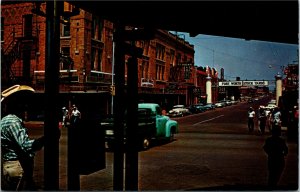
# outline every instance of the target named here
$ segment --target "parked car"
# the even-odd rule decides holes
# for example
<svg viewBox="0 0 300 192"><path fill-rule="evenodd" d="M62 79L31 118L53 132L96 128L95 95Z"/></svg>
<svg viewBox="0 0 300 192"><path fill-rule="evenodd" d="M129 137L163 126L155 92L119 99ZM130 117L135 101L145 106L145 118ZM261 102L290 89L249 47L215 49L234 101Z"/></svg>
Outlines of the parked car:
<svg viewBox="0 0 300 192"><path fill-rule="evenodd" d="M225 100L226 106L228 106L232 105L232 104L231 100Z"/></svg>
<svg viewBox="0 0 300 192"><path fill-rule="evenodd" d="M197 104L193 104L188 107L188 108L190 112L190 113L194 114L199 113L201 112L199 108L197 108Z"/></svg>
<svg viewBox="0 0 300 192"><path fill-rule="evenodd" d="M173 108L169 111L168 115L171 116L175 117L178 116L182 116L190 114L190 112L188 108L187 108L183 105L177 105L173 106Z"/></svg>
<svg viewBox="0 0 300 192"><path fill-rule="evenodd" d="M215 105L211 103L207 104L203 106L208 110L210 110L215 109Z"/></svg>
<svg viewBox="0 0 300 192"><path fill-rule="evenodd" d="M216 103L215 102L215 107L218 108L222 108L226 106L227 105L223 102L219 101Z"/></svg>
<svg viewBox="0 0 300 192"><path fill-rule="evenodd" d="M208 109L201 103L195 105L200 112L204 112Z"/></svg>

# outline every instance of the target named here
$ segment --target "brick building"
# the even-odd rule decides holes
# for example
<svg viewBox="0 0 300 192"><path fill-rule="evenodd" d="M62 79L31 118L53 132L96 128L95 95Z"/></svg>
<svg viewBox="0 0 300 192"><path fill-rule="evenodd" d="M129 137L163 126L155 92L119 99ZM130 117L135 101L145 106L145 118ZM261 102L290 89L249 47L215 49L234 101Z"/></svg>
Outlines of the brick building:
<svg viewBox="0 0 300 192"><path fill-rule="evenodd" d="M65 94L63 100L67 100L74 94L80 94L95 93L100 94L103 101L101 104L108 111L111 100L109 89L112 83L113 51L113 37L114 27L113 23L93 15L90 13L81 9L77 9L64 1L64 9L61 13L60 36L60 93ZM198 95L195 92L195 88L205 86L205 82L196 80L206 74L199 75L198 71L194 65L194 46L190 44L182 38L177 35L164 30L155 30L154 37L152 40L139 40L134 42L135 46L143 49L143 53L142 57L138 59L138 76L139 100L147 102L156 102L167 108L177 104L183 104L188 105L197 102ZM46 39L46 21L45 17L46 3L34 2L3 2L1 6L1 23L2 85L3 89L13 84L20 83L31 85L42 94L44 90L45 71ZM68 103L62 102L61 105L65 105ZM127 76L125 71L125 82Z"/></svg>

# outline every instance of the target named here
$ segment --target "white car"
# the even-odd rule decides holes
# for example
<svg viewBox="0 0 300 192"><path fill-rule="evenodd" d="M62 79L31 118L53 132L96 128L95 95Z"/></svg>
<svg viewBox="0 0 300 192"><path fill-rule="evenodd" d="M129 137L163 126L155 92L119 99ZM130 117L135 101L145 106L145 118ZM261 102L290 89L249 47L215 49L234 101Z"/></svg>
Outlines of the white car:
<svg viewBox="0 0 300 192"><path fill-rule="evenodd" d="M168 115L171 116L182 116L186 115L190 113L189 109L187 108L183 105L177 105L173 106L173 108L169 111Z"/></svg>
<svg viewBox="0 0 300 192"><path fill-rule="evenodd" d="M216 109L217 108L221 108L226 106L225 102L220 102L220 101L216 103L215 104Z"/></svg>
<svg viewBox="0 0 300 192"><path fill-rule="evenodd" d="M269 109L269 110L273 109L277 107L277 105L273 104L268 104L265 108L265 109Z"/></svg>

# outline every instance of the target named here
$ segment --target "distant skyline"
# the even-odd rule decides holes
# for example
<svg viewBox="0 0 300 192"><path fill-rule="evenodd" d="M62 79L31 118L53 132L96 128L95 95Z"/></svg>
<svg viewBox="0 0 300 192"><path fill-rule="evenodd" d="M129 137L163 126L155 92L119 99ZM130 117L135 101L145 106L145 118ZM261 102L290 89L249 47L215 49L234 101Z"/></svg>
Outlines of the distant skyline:
<svg viewBox="0 0 300 192"><path fill-rule="evenodd" d="M286 66L289 64L293 64L298 63L298 45L253 40L247 41L243 39L214 36L200 34L195 37L190 37L188 33L178 32L179 37L183 38L191 44L194 45L195 55L194 61L196 66L204 66L214 67L218 72L220 77L220 69L224 67L224 75L226 80L234 80L239 77L243 80L275 80L275 76L279 71L282 75L282 66Z"/></svg>

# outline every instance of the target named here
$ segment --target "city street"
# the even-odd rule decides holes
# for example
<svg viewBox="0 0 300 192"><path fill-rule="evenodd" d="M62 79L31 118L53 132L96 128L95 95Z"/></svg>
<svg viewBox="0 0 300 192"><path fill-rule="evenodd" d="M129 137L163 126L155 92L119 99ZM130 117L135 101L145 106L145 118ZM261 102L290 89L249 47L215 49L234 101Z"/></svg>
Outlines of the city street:
<svg viewBox="0 0 300 192"><path fill-rule="evenodd" d="M242 103L201 113L177 118L172 118L179 122L179 127L180 133L175 136L175 141L169 143L157 142L148 150L139 153L139 190L151 190L155 191L160 190L262 190L266 189L267 177L267 157L262 148L265 140L270 134L268 129L266 135L260 135L256 124L254 133L249 135L247 125L247 111L251 104L256 110L258 106L267 102L269 100L260 100L250 104ZM97 190L102 191L113 190L113 152L106 151L106 168L89 175L80 176L81 190ZM279 189L286 190L298 190L298 145L294 142L288 142L289 152L286 158L286 166L279 184ZM60 190L67 190L67 136L67 129L63 129L60 141ZM43 150L37 153L35 164L35 179L42 191L43 187ZM33 126L32 122L29 132L32 137L38 137L43 131L40 125ZM283 131L283 137L286 137Z"/></svg>

